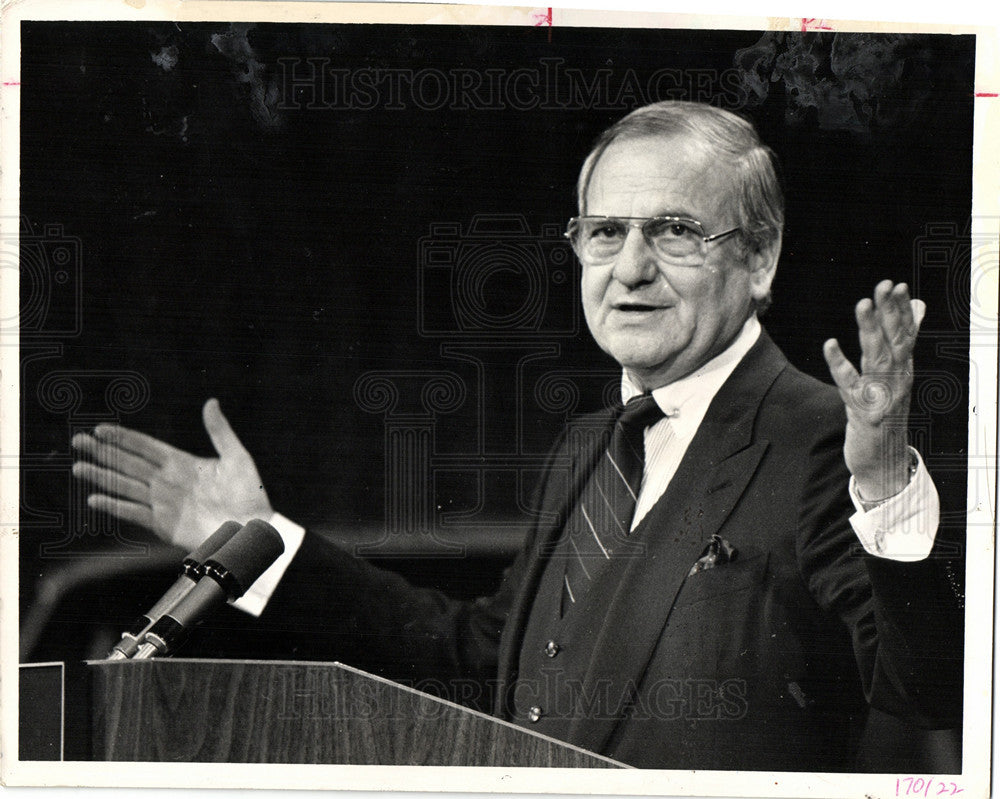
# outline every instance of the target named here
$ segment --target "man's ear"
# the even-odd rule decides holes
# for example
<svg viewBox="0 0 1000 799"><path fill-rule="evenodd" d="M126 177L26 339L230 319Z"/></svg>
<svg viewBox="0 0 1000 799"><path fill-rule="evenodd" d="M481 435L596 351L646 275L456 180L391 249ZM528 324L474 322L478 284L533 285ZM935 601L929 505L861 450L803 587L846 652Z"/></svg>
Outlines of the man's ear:
<svg viewBox="0 0 1000 799"><path fill-rule="evenodd" d="M765 300L769 296L772 283L775 275L780 253L783 235L779 232L772 242L761 247L758 251L749 253L747 262L750 272L750 288L753 299L758 302Z"/></svg>

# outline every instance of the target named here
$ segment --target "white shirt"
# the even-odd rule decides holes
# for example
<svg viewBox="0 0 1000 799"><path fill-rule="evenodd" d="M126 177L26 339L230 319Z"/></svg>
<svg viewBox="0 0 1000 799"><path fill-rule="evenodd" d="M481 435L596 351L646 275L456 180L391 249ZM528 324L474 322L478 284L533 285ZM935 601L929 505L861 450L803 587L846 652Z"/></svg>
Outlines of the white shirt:
<svg viewBox="0 0 1000 799"><path fill-rule="evenodd" d="M716 394L760 336L761 327L755 315L748 319L732 344L724 351L690 375L653 391L652 396L667 416L645 430L645 466L632 524L632 530L665 492ZM939 503L936 489L918 453L911 448L918 461L918 469L905 489L869 511L865 511L851 477L848 490L857 511L849 520L863 547L872 555L902 561L922 560L929 554L935 539L939 518ZM285 542L285 553L232 605L255 616L261 614L302 542L305 529L276 512L270 520ZM623 372L621 391L623 403L641 392Z"/></svg>
<svg viewBox="0 0 1000 799"><path fill-rule="evenodd" d="M670 384L653 390L652 395L666 417L645 430L645 461L642 480L632 524L633 529L665 492L715 396L760 335L761 327L755 315L747 321L731 345L725 350L693 373ZM627 371L623 371L621 392L623 403L644 392L630 381Z"/></svg>

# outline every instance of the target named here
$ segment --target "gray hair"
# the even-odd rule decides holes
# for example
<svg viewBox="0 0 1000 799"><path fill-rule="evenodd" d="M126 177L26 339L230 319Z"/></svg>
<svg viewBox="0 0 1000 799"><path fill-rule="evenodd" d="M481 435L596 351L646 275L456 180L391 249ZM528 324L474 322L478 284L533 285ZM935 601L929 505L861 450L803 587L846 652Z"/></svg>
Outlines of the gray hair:
<svg viewBox="0 0 1000 799"><path fill-rule="evenodd" d="M778 176L778 162L772 150L762 143L752 124L736 114L702 103L683 101L663 101L637 109L607 129L598 139L583 165L577 185L579 213L585 213L586 195L595 166L607 148L615 141L648 137L668 137L682 132L696 137L709 151L732 164L736 168L738 200L738 219L743 245L754 253L779 241L784 223L784 201Z"/></svg>

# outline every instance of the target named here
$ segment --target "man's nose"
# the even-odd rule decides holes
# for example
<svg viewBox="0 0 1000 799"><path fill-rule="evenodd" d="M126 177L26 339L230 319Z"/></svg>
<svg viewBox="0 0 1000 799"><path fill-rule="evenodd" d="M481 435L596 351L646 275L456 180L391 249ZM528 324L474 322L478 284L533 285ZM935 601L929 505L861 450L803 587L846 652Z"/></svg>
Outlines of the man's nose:
<svg viewBox="0 0 1000 799"><path fill-rule="evenodd" d="M615 259L612 274L617 281L629 287L633 287L652 282L658 273L657 260L654 253L640 228L631 226L626 236L622 249Z"/></svg>

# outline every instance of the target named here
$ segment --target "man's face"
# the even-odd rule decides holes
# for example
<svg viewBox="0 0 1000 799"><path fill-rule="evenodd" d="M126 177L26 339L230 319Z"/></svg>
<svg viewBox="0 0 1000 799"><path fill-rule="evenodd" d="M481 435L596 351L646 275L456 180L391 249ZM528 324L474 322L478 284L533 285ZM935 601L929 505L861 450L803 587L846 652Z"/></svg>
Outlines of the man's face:
<svg viewBox="0 0 1000 799"><path fill-rule="evenodd" d="M582 298L587 323L597 343L627 369L634 381L650 391L691 373L728 347L750 314L754 299L762 299L768 294L777 254L742 256L737 233L705 245L707 256L699 267L667 263L650 248L639 229L632 228L621 251L609 264L583 267ZM642 138L613 142L594 166L581 214L626 217L675 216L698 220L708 236L738 227L734 168L712 156L683 135L670 138Z"/></svg>

